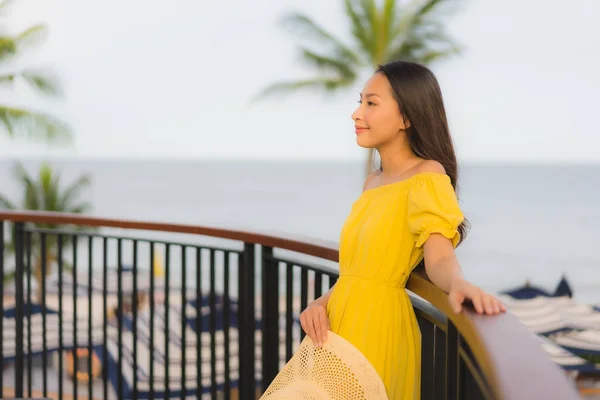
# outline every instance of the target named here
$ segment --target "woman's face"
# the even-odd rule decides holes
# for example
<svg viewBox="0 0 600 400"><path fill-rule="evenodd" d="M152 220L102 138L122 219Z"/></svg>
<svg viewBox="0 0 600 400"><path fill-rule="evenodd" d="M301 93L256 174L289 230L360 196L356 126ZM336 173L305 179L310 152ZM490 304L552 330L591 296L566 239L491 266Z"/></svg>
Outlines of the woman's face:
<svg viewBox="0 0 600 400"><path fill-rule="evenodd" d="M394 99L392 89L388 80L382 73L375 73L366 83L360 96L359 106L352 115L352 118L355 122L355 128L357 144L362 147L367 148L378 148L391 140L393 140L403 131L408 127L408 123L405 124L397 103Z"/></svg>

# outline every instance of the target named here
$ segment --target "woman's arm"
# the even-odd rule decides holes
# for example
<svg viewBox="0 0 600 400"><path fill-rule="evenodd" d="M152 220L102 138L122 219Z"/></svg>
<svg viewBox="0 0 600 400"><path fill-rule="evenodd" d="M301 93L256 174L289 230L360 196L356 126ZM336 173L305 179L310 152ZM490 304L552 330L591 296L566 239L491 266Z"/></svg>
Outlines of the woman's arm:
<svg viewBox="0 0 600 400"><path fill-rule="evenodd" d="M330 328L329 321L326 312L327 303L335 286L335 283L331 289L318 298L308 304L307 308L300 314L300 320L301 326L306 333L313 341L314 345L319 347L322 346L327 337L327 332Z"/></svg>
<svg viewBox="0 0 600 400"><path fill-rule="evenodd" d="M429 238L424 245L424 257L426 273L431 281L438 287L449 294L449 298L450 304L455 313L459 313L462 309L462 303L467 299L472 301L476 311L479 313L495 314L506 311L505 307L501 304L499 300L468 282L464 277L453 248L452 243L449 239L440 234L434 233Z"/></svg>
<svg viewBox="0 0 600 400"><path fill-rule="evenodd" d="M326 307L332 292L335 286L335 283L329 290L319 297L320 298L315 299L315 302L317 302L324 307Z"/></svg>

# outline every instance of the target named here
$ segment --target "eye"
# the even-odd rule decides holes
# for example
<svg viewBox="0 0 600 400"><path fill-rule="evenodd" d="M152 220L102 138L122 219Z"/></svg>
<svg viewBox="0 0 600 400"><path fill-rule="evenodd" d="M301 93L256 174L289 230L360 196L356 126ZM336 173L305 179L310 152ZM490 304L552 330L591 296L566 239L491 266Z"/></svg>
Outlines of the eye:
<svg viewBox="0 0 600 400"><path fill-rule="evenodd" d="M369 102L366 103L370 106L377 105L375 103L369 101Z"/></svg>

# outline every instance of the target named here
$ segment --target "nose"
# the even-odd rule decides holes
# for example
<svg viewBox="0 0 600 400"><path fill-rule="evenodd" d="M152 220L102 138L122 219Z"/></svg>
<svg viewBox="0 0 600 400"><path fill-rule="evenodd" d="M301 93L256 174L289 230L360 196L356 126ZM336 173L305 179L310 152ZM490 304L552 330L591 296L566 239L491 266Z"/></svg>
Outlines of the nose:
<svg viewBox="0 0 600 400"><path fill-rule="evenodd" d="M360 104L357 109L352 113L351 117L353 121L358 121L362 119L362 108Z"/></svg>

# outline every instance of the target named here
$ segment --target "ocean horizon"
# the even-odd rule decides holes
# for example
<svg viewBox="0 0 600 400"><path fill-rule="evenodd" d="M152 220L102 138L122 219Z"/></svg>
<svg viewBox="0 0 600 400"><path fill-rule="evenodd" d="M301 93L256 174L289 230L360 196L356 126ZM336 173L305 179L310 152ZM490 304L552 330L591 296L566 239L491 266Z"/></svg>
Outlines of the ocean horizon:
<svg viewBox="0 0 600 400"><path fill-rule="evenodd" d="M361 193L363 182L363 162L257 161L191 160L55 159L49 163L62 172L61 183L67 184L84 172L92 177L92 187L82 194L82 199L92 203L94 209L88 214L99 217L199 225L287 233L335 241L339 240L339 232L352 204ZM468 279L487 290L497 292L523 285L527 281L552 292L563 275L571 285L576 300L600 305L600 254L595 250L600 234L600 164L569 164L463 163L460 168L459 187L460 204L472 227L465 241L456 251ZM19 204L22 194L10 171L15 159L2 159L0 163L0 193ZM21 160L30 173L35 173L41 159L29 158Z"/></svg>

